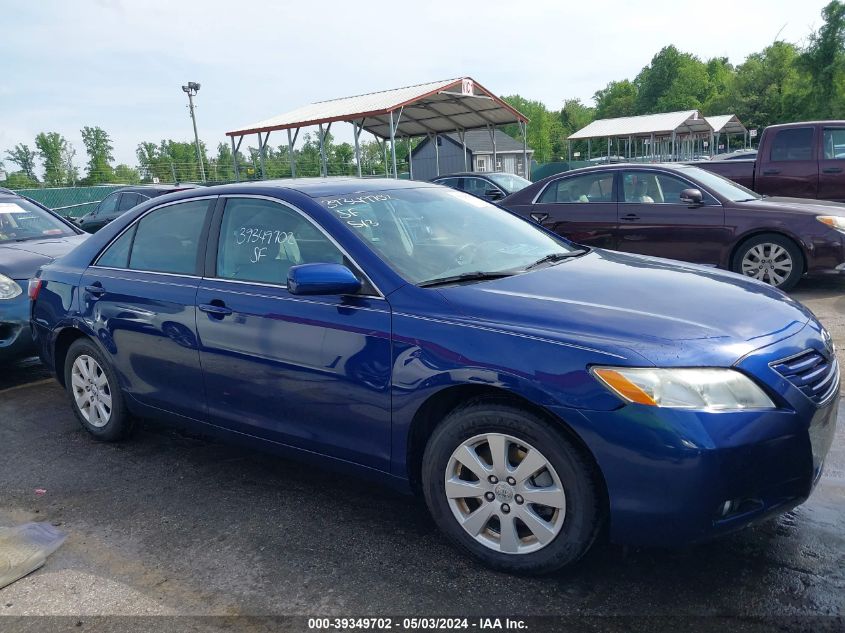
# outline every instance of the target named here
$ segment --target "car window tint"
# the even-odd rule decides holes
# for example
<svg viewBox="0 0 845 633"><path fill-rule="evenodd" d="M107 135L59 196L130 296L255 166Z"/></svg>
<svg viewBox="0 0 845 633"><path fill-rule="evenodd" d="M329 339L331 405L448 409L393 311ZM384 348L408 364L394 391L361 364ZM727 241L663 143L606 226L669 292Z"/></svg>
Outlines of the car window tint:
<svg viewBox="0 0 845 633"><path fill-rule="evenodd" d="M623 202L646 204L654 203L677 204L686 204L681 201L680 195L683 190L697 187L684 180L670 175L644 171L635 171L622 173ZM715 199L707 193L702 191L704 203L716 203Z"/></svg>
<svg viewBox="0 0 845 633"><path fill-rule="evenodd" d="M120 200L118 208L118 212L123 212L132 208L137 205L138 201L138 194L132 193L123 193Z"/></svg>
<svg viewBox="0 0 845 633"><path fill-rule="evenodd" d="M343 254L324 234L298 212L283 205L264 200L252 199L228 199L222 220L217 262L217 276L223 278L286 285L289 268L295 265L309 263L345 263Z"/></svg>
<svg viewBox="0 0 845 633"><path fill-rule="evenodd" d="M552 183L545 189L538 202L543 203L574 203L613 202L613 172L601 172L560 179Z"/></svg>
<svg viewBox="0 0 845 633"><path fill-rule="evenodd" d="M483 197L488 189L495 189L495 186L482 179L471 177L464 177L463 182L462 189L467 192L475 195Z"/></svg>
<svg viewBox="0 0 845 633"><path fill-rule="evenodd" d="M435 181L438 184L452 188L459 188L459 178L445 178Z"/></svg>
<svg viewBox="0 0 845 633"><path fill-rule="evenodd" d="M180 274L195 274L197 267L197 257L202 229L209 204L208 200L196 200L163 207L150 213L142 218L138 224L129 262L129 268L133 269Z"/></svg>
<svg viewBox="0 0 845 633"><path fill-rule="evenodd" d="M824 158L830 160L845 160L845 128L825 128L823 136L824 152Z"/></svg>
<svg viewBox="0 0 845 633"><path fill-rule="evenodd" d="M772 145L770 156L770 161L779 161L812 160L812 152L813 128L794 128L781 130L776 133Z"/></svg>
<svg viewBox="0 0 845 633"><path fill-rule="evenodd" d="M117 208L118 203L121 193L113 193L102 200L97 209L96 215L107 215L115 212Z"/></svg>
<svg viewBox="0 0 845 633"><path fill-rule="evenodd" d="M125 232L106 249L97 260L96 265L100 266L118 268L127 268L130 249L137 225L135 225Z"/></svg>

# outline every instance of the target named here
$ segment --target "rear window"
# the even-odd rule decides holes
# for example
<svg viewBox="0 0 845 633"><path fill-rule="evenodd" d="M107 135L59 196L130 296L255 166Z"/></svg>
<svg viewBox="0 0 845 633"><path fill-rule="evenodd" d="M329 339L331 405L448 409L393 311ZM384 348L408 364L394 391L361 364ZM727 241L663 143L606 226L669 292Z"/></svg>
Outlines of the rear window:
<svg viewBox="0 0 845 633"><path fill-rule="evenodd" d="M791 161L812 160L813 156L812 148L813 134L813 128L794 128L777 131L772 146L770 156L770 160L774 162Z"/></svg>
<svg viewBox="0 0 845 633"><path fill-rule="evenodd" d="M0 197L0 243L19 242L36 239L75 235L74 231L60 220L48 212L22 198L10 197Z"/></svg>

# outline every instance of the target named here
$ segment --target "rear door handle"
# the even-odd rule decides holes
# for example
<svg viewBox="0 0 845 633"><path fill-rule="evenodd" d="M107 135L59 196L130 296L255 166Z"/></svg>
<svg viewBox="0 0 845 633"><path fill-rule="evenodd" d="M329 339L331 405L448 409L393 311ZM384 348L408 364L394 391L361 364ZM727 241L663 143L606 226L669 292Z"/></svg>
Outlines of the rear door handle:
<svg viewBox="0 0 845 633"><path fill-rule="evenodd" d="M626 215L621 217L620 219L624 221L635 221L640 219L641 218L637 215L632 213L630 213Z"/></svg>
<svg viewBox="0 0 845 633"><path fill-rule="evenodd" d="M85 291L90 294L96 297L102 296L106 291L99 282L95 282L94 284L85 286Z"/></svg>
<svg viewBox="0 0 845 633"><path fill-rule="evenodd" d="M763 175L775 175L780 174L780 170L778 169L767 169L763 171Z"/></svg>
<svg viewBox="0 0 845 633"><path fill-rule="evenodd" d="M219 301L208 304L200 304L196 307L200 310L207 313L212 316L222 318L232 314L233 310L225 306L225 305L222 301Z"/></svg>
<svg viewBox="0 0 845 633"><path fill-rule="evenodd" d="M842 173L843 169L838 167L829 167L831 168L826 168L822 169L823 173L829 174Z"/></svg>

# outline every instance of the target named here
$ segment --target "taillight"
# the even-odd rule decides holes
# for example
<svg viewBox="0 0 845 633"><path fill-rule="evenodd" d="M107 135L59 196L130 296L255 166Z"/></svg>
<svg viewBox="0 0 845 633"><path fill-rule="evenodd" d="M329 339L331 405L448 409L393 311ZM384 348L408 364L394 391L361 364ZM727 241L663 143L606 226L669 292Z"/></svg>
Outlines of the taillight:
<svg viewBox="0 0 845 633"><path fill-rule="evenodd" d="M35 301L37 298L41 288L44 282L39 278L34 278L29 280L28 285L28 295L31 301Z"/></svg>

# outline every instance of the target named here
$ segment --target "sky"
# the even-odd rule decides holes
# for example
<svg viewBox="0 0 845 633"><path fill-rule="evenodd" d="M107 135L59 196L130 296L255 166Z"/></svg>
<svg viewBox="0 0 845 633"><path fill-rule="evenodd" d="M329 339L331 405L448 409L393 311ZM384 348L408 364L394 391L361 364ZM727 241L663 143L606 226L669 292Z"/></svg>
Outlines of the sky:
<svg viewBox="0 0 845 633"><path fill-rule="evenodd" d="M419 2L212 0L0 0L0 161L17 142L32 145L38 131L59 131L76 147L78 164L86 162L79 129L99 125L112 136L116 162L136 165L135 149L140 141L193 140L183 83L200 82L196 114L200 137L212 153L226 132L312 102L467 75L499 95L519 94L558 110L565 99L576 97L586 103L611 80L633 78L661 47L672 44L703 59L725 55L734 65L778 39L803 44L810 32L821 26L821 9L828 0L660 1L501 1L426 0ZM339 140L352 140L351 125L336 124L331 130Z"/></svg>

